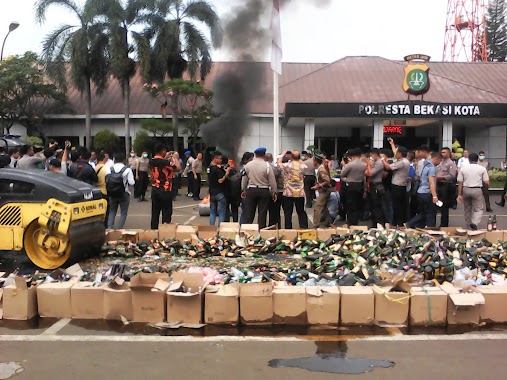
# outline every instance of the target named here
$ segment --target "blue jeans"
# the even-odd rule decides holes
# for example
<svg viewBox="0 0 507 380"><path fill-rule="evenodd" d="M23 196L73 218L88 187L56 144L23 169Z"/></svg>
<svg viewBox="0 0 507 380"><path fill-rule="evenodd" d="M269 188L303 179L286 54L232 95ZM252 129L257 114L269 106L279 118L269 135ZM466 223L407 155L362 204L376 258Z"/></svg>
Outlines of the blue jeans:
<svg viewBox="0 0 507 380"><path fill-rule="evenodd" d="M109 197L109 207L110 205L108 219L107 228L113 229L117 211L119 205L121 211L119 219L115 229L121 229L124 227L127 217L130 201L130 194L126 193L120 198Z"/></svg>
<svg viewBox="0 0 507 380"><path fill-rule="evenodd" d="M433 202L433 198L431 193L417 193L417 201L418 209L417 213L406 225L411 228L416 227L436 227L436 207Z"/></svg>
<svg viewBox="0 0 507 380"><path fill-rule="evenodd" d="M210 225L215 225L216 215L217 217L217 210L219 219L218 226L220 226L220 223L225 221L226 217L227 200L223 193L218 193L220 194L210 196Z"/></svg>

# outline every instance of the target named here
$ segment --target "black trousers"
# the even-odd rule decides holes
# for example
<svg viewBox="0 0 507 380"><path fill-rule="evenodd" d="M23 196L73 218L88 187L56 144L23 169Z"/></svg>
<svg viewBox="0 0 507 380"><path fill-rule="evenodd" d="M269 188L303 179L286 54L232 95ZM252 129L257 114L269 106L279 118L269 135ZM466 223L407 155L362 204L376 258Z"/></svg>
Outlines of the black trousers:
<svg viewBox="0 0 507 380"><path fill-rule="evenodd" d="M173 195L171 191L164 191L163 189L153 188L152 189L151 197L152 201L152 208L151 225L151 229L158 230L160 215L162 212L162 223L168 224L171 223L172 216L173 210Z"/></svg>
<svg viewBox="0 0 507 380"><path fill-rule="evenodd" d="M201 174L199 173L197 173L197 178L194 178L193 180L194 184L193 193L193 198L196 199L200 198L201 184ZM193 172L189 175L193 176Z"/></svg>
<svg viewBox="0 0 507 380"><path fill-rule="evenodd" d="M384 225L386 222L383 210L383 206L384 198L386 193L384 188L381 183L371 183L370 186L370 190L369 195L371 212L372 216L372 227L376 228L377 224Z"/></svg>
<svg viewBox="0 0 507 380"><path fill-rule="evenodd" d="M482 189L485 202L486 208L486 210L492 209L491 208L489 194L489 185L483 184L483 185Z"/></svg>
<svg viewBox="0 0 507 380"><path fill-rule="evenodd" d="M277 195L277 198L276 202L272 199L270 200L269 207L269 226L277 225L280 229L282 228L281 223L281 218L280 214L282 205L282 194L280 191Z"/></svg>
<svg viewBox="0 0 507 380"><path fill-rule="evenodd" d="M499 202L501 206L505 206L505 201L506 203L505 197L507 194L507 180L504 185L504 187L501 198L500 202Z"/></svg>
<svg viewBox="0 0 507 380"><path fill-rule="evenodd" d="M187 190L187 194L191 194L194 190L194 177L192 172L190 170L187 175L187 184L188 182Z"/></svg>
<svg viewBox="0 0 507 380"><path fill-rule="evenodd" d="M299 228L304 229L308 229L308 216L305 210L305 198L301 197L283 197L282 205L283 203L285 229L292 229L292 218L294 206L295 206L297 215L298 215Z"/></svg>
<svg viewBox="0 0 507 380"><path fill-rule="evenodd" d="M453 206L455 198L456 189L456 185L453 183L437 182L437 193L439 200L443 202L443 206L440 208L441 218L440 227L449 227L449 209Z"/></svg>
<svg viewBox="0 0 507 380"><path fill-rule="evenodd" d="M232 196L234 197L231 197L229 202L230 212L230 216L232 216L232 221L234 222L238 222L239 220L239 207L241 203L241 198Z"/></svg>
<svg viewBox="0 0 507 380"><path fill-rule="evenodd" d="M140 180L136 181L134 192L136 198L140 197L144 199L147 190L149 177L148 176L148 172L143 171L139 171L138 175Z"/></svg>
<svg viewBox="0 0 507 380"><path fill-rule="evenodd" d="M313 206L313 201L315 198L315 191L311 189L315 185L316 181L316 176L314 175L305 175L304 178L304 187L306 199L306 205L309 206Z"/></svg>
<svg viewBox="0 0 507 380"><path fill-rule="evenodd" d="M346 204L347 219L349 225L358 225L361 212L363 208L363 200L364 188L363 183L350 183L346 185L347 189Z"/></svg>
<svg viewBox="0 0 507 380"><path fill-rule="evenodd" d="M267 215L271 198L271 193L269 189L255 188L249 188L246 192L246 224L252 224L255 218L255 215L258 209L258 220L259 228L262 229L267 226Z"/></svg>
<svg viewBox="0 0 507 380"><path fill-rule="evenodd" d="M393 211L393 226L403 226L404 223L407 222L407 215L408 207L406 186L402 186L392 185L391 190L392 195Z"/></svg>

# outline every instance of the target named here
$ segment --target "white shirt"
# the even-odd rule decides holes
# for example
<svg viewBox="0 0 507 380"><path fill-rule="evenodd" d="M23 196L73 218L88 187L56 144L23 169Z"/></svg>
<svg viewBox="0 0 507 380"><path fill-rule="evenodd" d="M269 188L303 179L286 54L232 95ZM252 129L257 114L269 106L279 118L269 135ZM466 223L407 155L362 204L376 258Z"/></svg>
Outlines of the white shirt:
<svg viewBox="0 0 507 380"><path fill-rule="evenodd" d="M470 164L469 159L464 157L462 157L458 160L458 165L456 166L460 169Z"/></svg>
<svg viewBox="0 0 507 380"><path fill-rule="evenodd" d="M108 161L106 163L106 167L108 167L110 169L115 165L113 160L112 159L108 159Z"/></svg>
<svg viewBox="0 0 507 380"><path fill-rule="evenodd" d="M135 182L132 170L131 169L127 167L125 171L123 172L123 176L125 187L125 192L129 194L130 195L131 193L129 189L129 185L131 186L135 185ZM116 163L110 168L106 163L106 176L112 172L111 169L113 169L115 173L118 173L126 166L122 163Z"/></svg>

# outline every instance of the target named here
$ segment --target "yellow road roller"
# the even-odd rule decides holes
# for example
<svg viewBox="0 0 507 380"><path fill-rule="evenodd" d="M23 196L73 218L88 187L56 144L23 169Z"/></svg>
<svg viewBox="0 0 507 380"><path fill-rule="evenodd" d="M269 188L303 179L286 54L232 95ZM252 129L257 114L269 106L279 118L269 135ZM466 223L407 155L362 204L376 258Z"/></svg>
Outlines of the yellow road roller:
<svg viewBox="0 0 507 380"><path fill-rule="evenodd" d="M38 170L0 169L0 251L24 251L30 260L37 266L44 269L54 269L64 265L69 265L97 254L104 241L105 232L104 221L107 205L99 189L61 174Z"/></svg>

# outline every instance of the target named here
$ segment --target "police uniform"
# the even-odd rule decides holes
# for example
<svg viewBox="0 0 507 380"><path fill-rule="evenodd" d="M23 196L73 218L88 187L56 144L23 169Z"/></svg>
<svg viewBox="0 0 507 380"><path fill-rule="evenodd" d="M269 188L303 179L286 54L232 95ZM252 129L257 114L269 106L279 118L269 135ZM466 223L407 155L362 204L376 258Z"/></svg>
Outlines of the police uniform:
<svg viewBox="0 0 507 380"><path fill-rule="evenodd" d="M331 217L329 211L327 207L327 202L329 198L330 194L330 176L327 170L322 163L318 168L317 175L317 190L319 194L315 203L314 216L314 227L316 228L328 226L331 224ZM322 157L315 155L316 159L322 159Z"/></svg>
<svg viewBox="0 0 507 380"><path fill-rule="evenodd" d="M364 185L366 164L357 157L349 163L345 165L341 173L341 178L345 179L345 186L347 186L347 203L346 208L349 225L357 225L359 222L359 216L363 203Z"/></svg>
<svg viewBox="0 0 507 380"><path fill-rule="evenodd" d="M481 220L483 214L484 200L482 188L485 184L489 183L489 178L487 170L483 167L474 163L470 163L462 168L459 172L457 180L463 184L462 194L464 209L464 215L467 226L475 225L474 227L478 226Z"/></svg>
<svg viewBox="0 0 507 380"><path fill-rule="evenodd" d="M246 193L246 213L245 222L249 224L253 223L257 209L258 211L258 224L261 229L267 227L267 215L271 198L277 191L277 185L274 172L270 164L265 161L264 158L266 152L266 148L259 148L254 151L256 157L245 166L245 175L242 180L242 188Z"/></svg>

